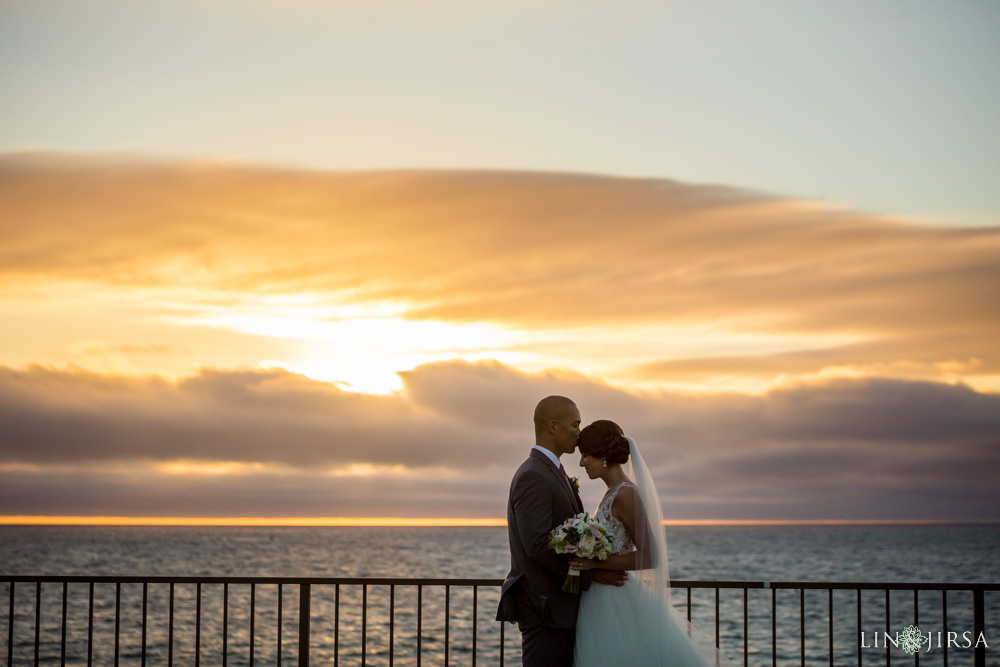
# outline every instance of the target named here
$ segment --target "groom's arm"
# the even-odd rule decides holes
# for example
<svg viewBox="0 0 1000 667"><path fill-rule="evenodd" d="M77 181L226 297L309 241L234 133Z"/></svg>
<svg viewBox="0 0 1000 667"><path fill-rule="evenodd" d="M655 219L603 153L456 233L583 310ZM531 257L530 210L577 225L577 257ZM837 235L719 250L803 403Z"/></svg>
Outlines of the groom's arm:
<svg viewBox="0 0 1000 667"><path fill-rule="evenodd" d="M529 559L539 565L556 573L564 574L568 569L568 558L557 554L548 547L549 532L557 524L552 512L552 492L551 487L540 474L533 471L525 471L515 482L512 491L512 504L517 523L517 528L521 542Z"/></svg>

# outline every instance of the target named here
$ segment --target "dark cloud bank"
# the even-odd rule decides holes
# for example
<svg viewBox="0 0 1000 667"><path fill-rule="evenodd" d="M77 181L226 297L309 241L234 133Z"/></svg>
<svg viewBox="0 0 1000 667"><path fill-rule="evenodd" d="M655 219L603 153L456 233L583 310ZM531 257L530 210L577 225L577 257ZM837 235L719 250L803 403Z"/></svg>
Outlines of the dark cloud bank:
<svg viewBox="0 0 1000 667"><path fill-rule="evenodd" d="M902 380L840 380L781 388L762 396L727 395L631 394L580 377L528 376L498 364L456 363L429 364L404 374L405 391L393 396L359 395L282 371L206 372L175 384L154 379L116 378L35 368L21 371L0 368L0 514L71 514L232 516L502 516L509 476L531 445L530 415L535 401L551 392L569 395L579 403L585 421L613 418L635 437L654 470L668 519L1000 519L1000 396L978 393L965 386ZM230 475L166 474L153 464L180 461L263 463ZM329 475L324 471L352 465L375 466L367 476ZM597 501L600 482L584 482L588 500Z"/></svg>

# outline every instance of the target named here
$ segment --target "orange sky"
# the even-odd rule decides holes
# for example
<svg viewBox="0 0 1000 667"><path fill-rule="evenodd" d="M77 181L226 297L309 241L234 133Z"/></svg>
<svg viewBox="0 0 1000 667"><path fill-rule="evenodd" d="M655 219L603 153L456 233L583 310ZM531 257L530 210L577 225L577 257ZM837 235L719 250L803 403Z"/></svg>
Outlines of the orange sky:
<svg viewBox="0 0 1000 667"><path fill-rule="evenodd" d="M322 172L213 162L46 155L0 157L0 510L0 515L192 517L472 517L488 521L502 516L508 478L531 442L530 415L535 401L551 392L569 395L580 405L584 420L614 418L644 447L661 487L665 517L681 520L988 519L996 516L1000 421L1000 229L933 226L732 188L669 181L556 173L481 171ZM601 490L584 481L589 507Z"/></svg>

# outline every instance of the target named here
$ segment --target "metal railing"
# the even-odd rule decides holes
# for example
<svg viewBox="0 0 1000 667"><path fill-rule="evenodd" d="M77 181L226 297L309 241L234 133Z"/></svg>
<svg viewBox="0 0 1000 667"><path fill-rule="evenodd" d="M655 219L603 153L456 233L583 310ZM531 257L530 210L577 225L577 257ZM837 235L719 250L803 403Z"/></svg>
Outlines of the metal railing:
<svg viewBox="0 0 1000 667"><path fill-rule="evenodd" d="M453 653L461 653L475 666L480 660L501 666L519 656L519 634L492 620L502 580L492 579L103 576L0 576L0 585L7 583L6 628L6 665L75 664L182 664L228 666L231 657L251 667L258 663L307 666L315 643L317 663L338 665L351 659L364 667L372 657L392 667L399 657L420 666L427 657L449 666ZM928 608L938 611L945 639L956 624L971 620L973 637L993 639L1000 623L1000 584L718 581L673 581L672 586L686 596L682 611L704 629L714 622L714 639L731 660L741 647L743 666L756 665L875 664L863 644L836 647L837 639L864 638L864 609L872 610L882 630L885 666L903 660L920 667L921 654L895 656L889 646L893 619L915 625L931 619ZM207 651L205 626L217 623L203 607L217 598L205 598L203 587L221 587L221 650ZM193 595L194 617L183 625L193 633L193 655L181 655L177 613L182 590ZM95 621L110 627L111 585L114 591L113 654L95 656ZM430 604L441 624L429 630L425 590L444 589L443 603ZM987 647L979 644L961 652L978 667L986 667ZM86 617L86 638L68 642L67 632L72 620ZM275 620L273 646L260 637L262 617ZM257 598L262 586L275 589L274 605L263 609ZM130 592L141 586L141 605L136 598L123 613L123 585ZM166 615L166 635L161 624L150 626L150 606ZM410 629L403 641L397 636L398 616L405 613ZM414 609L398 610L398 591L408 591ZM132 623L136 642L122 644L123 624ZM797 616L797 642L780 633ZM341 592L360 593L360 604L347 607ZM455 610L452 603L454 589L471 592ZM85 585L86 612L79 595L70 598L70 588ZM460 620L465 641L454 643L451 629ZM244 613L243 623L234 631L229 611ZM912 605L900 612L899 596L912 592ZM940 656L948 667L950 642L945 641ZM95 613L95 589L101 592L99 603L106 616ZM328 592L317 608L313 588ZM378 648L372 656L372 631L379 630ZM43 602L43 584L49 599L57 583L55 602ZM849 608L854 625L844 622L845 599ZM327 630L313 631L316 618L323 619ZM378 590L384 598L373 603L369 593ZM816 655L825 634L826 656ZM480 605L480 589L488 591L488 601ZM840 615L835 614L835 591L840 599ZM236 603L230 598L233 587L239 589ZM77 606L70 619L70 600ZM235 632L239 646L229 644ZM289 625L297 630L289 641Z"/></svg>
<svg viewBox="0 0 1000 667"><path fill-rule="evenodd" d="M804 667L807 663L807 635L806 591L826 593L827 656L830 667L836 665L835 637L834 591L854 592L856 603L856 621L852 633L849 628L841 634L860 639L864 637L863 592L884 594L884 604L876 605L878 614L884 619L883 647L885 652L885 666L891 666L893 659L892 651L884 637L897 635L892 630L892 592L913 592L912 616L902 616L917 627L920 622L920 592L940 592L941 608L941 622L945 639L941 644L944 667L948 667L950 644L947 640L949 629L948 595L950 591L971 594L972 634L974 639L986 635L986 593L1000 591L1000 583L904 583L818 582L676 581L670 584L676 588L686 589L686 609L688 621L692 621L692 591L699 589L714 589L715 646L720 646L720 590L735 589L742 591L742 653L744 666L750 664L750 630L749 595L751 590L769 591L770 633L770 664L775 667L779 664L777 602L778 591L798 592L798 624L799 664ZM986 667L986 646L977 643L973 639L974 649L972 653L975 667ZM856 650L856 664L860 667L865 664L863 648L873 648L858 640ZM919 667L920 651L905 657ZM821 664L814 654L809 664ZM843 658L847 652L841 649L840 654ZM1000 666L994 657L993 665ZM1000 625L1000 617L994 622ZM995 624L991 629L1000 629Z"/></svg>

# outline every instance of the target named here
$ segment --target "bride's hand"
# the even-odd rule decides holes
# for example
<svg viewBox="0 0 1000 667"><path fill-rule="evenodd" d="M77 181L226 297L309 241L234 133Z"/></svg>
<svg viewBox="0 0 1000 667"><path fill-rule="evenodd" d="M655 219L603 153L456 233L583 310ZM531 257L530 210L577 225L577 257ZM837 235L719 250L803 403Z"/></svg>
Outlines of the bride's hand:
<svg viewBox="0 0 1000 667"><path fill-rule="evenodd" d="M592 559L586 559L570 558L569 565L570 569L578 571L582 571L589 570L594 568L594 563Z"/></svg>

